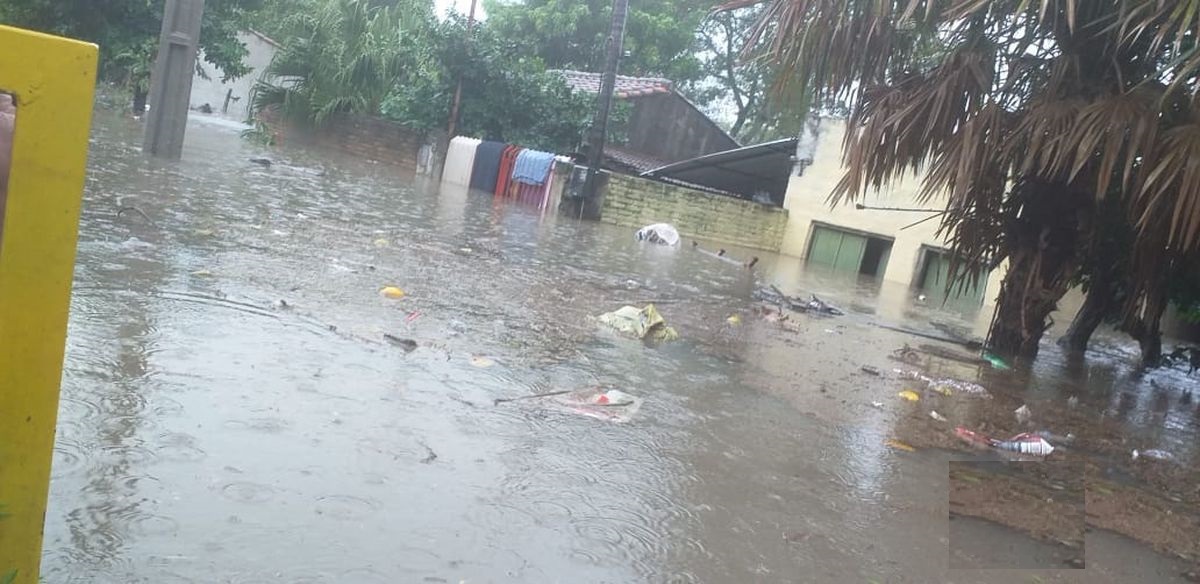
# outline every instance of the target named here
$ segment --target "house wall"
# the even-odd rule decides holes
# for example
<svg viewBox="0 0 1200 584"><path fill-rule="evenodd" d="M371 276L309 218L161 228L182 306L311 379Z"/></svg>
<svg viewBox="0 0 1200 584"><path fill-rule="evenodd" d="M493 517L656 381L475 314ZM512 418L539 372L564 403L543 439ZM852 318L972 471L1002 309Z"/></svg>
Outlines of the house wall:
<svg viewBox="0 0 1200 584"><path fill-rule="evenodd" d="M624 145L627 149L669 162L674 162L716 152L737 148L739 144L735 141L710 119L679 95L672 93L633 98L633 108L628 125L628 138Z"/></svg>
<svg viewBox="0 0 1200 584"><path fill-rule="evenodd" d="M238 40L244 44L248 51L243 63L252 69L248 74L227 83L222 82L222 74L211 64L203 60L203 54L198 60L198 64L204 75L194 74L190 99L190 108L195 109L205 104L212 108L213 113L241 121L249 118L250 110L250 94L255 84L272 60L276 52L276 45L258 33L252 32L242 32L237 35ZM230 89L235 100L230 100L228 110L224 110L227 93Z"/></svg>
<svg viewBox="0 0 1200 584"><path fill-rule="evenodd" d="M783 207L788 210L788 222L780 250L784 254L806 258L814 225L820 224L892 239L893 243L889 260L883 275L884 281L911 287L917 275L922 247L947 248L947 242L936 234L940 223L936 217L918 225L905 228L915 222L930 217L930 213L868 210L857 210L853 202L830 206L829 196L845 172L841 160L845 123L840 120L822 120L812 161L801 176L793 176L790 180ZM857 202L868 206L945 209L945 199L936 197L926 202L918 202L920 178L909 176L883 190L869 193ZM993 304L998 293L1004 270L1003 265L990 274L984 297L985 304Z"/></svg>
<svg viewBox="0 0 1200 584"><path fill-rule="evenodd" d="M602 204L601 221L624 226L639 227L655 223L671 223L682 235L773 251L779 249L788 221L788 212L778 208L687 188L620 174L609 174Z"/></svg>

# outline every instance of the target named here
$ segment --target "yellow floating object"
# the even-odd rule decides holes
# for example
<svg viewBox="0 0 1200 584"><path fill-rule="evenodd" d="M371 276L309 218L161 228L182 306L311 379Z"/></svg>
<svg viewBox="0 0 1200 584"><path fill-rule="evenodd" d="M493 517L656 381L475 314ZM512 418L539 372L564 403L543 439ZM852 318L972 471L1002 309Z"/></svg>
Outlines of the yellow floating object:
<svg viewBox="0 0 1200 584"><path fill-rule="evenodd" d="M920 397L916 392L909 390L905 390L898 393L898 396L908 401L914 402L919 401Z"/></svg>
<svg viewBox="0 0 1200 584"><path fill-rule="evenodd" d="M945 396L951 396L952 394L951 389L947 385L941 384L935 384L930 386L930 390L931 389L936 392Z"/></svg>
<svg viewBox="0 0 1200 584"><path fill-rule="evenodd" d="M0 581L30 584L39 582L39 566L61 380L70 291L74 267L80 205L83 190L98 49L93 45L0 25L0 88L15 97L17 110L0 257L0 501L5 515L0 518Z"/></svg>
<svg viewBox="0 0 1200 584"><path fill-rule="evenodd" d="M901 441L893 439L890 439L885 442L886 446L896 449L908 452L915 452L916 449L910 445Z"/></svg>
<svg viewBox="0 0 1200 584"><path fill-rule="evenodd" d="M732 326L737 326L742 324L742 320L741 316L737 314L733 314L726 319L726 322Z"/></svg>
<svg viewBox="0 0 1200 584"><path fill-rule="evenodd" d="M495 361L487 357L478 355L475 355L470 358L470 363L474 366L480 368L486 368L491 367L495 365Z"/></svg>
<svg viewBox="0 0 1200 584"><path fill-rule="evenodd" d="M389 241L383 238L379 238L373 241L375 247L380 248L389 247Z"/></svg>
<svg viewBox="0 0 1200 584"><path fill-rule="evenodd" d="M398 287L392 286L388 286L380 289L380 294L386 298L395 299L403 298L407 294L404 290Z"/></svg>
<svg viewBox="0 0 1200 584"><path fill-rule="evenodd" d="M202 269L191 272L191 275L197 277L212 277L213 273L209 270L205 269Z"/></svg>

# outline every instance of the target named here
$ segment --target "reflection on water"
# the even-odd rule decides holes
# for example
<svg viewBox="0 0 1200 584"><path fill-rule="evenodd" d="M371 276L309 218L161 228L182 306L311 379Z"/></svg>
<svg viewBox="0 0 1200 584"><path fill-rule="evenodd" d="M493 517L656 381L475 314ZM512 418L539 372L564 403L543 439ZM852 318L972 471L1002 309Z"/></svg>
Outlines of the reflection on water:
<svg viewBox="0 0 1200 584"><path fill-rule="evenodd" d="M978 335L980 316L915 303L911 291L808 274L794 258L763 257L759 276L690 251L638 245L628 230L495 205L490 197L399 178L390 169L296 149L264 154L228 129L193 121L184 163L168 164L139 156L139 125L100 113L95 131L80 246L45 554L45 575L50 582L635 582L943 581L946 555L945 453L897 453L882 446L900 418L866 404L896 392L888 381L859 374L862 364L891 370L890 351L914 339L873 325L874 321L928 327L930 321ZM1061 372L1039 370L1025 391L1051 399L1074 393L1124 423L1159 427L1147 436L1189 454L1196 424L1146 392L1121 402L1131 374L1116 365L1086 366L1085 382L1067 382ZM493 399L600 383L646 398L638 417L628 425L609 424L518 401L494 406ZM798 318L789 336L748 315L759 282L819 295L849 310L841 319ZM596 330L588 315L654 301L684 340L654 350ZM409 354L383 340L384 333L417 341L419 349ZM409 293L399 302L377 294L387 284ZM262 154L282 159L268 168L246 161ZM496 366L472 367L471 355L487 355ZM745 327L724 324L731 313L747 314Z"/></svg>

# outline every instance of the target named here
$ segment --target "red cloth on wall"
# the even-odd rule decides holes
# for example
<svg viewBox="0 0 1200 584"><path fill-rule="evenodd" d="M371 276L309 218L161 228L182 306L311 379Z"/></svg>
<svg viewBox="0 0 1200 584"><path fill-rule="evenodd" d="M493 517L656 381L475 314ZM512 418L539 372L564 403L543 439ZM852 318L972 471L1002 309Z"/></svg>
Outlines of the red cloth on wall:
<svg viewBox="0 0 1200 584"><path fill-rule="evenodd" d="M509 144L502 152L500 160L499 172L494 193L495 197L507 197L512 177L513 169L517 157L523 148Z"/></svg>

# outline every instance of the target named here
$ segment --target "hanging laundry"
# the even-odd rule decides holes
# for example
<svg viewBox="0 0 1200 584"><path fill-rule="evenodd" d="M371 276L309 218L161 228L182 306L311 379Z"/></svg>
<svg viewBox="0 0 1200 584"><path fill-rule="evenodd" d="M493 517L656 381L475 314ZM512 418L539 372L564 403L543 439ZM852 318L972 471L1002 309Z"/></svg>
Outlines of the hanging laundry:
<svg viewBox="0 0 1200 584"><path fill-rule="evenodd" d="M449 144L443 168L442 182L465 186L469 184L474 164L476 150L481 141L477 139L459 136L452 139Z"/></svg>
<svg viewBox="0 0 1200 584"><path fill-rule="evenodd" d="M490 193L494 192L499 172L501 154L507 145L499 142L483 141L476 149L473 171L471 175L470 188Z"/></svg>
<svg viewBox="0 0 1200 584"><path fill-rule="evenodd" d="M508 197L515 163L518 156L524 149L514 145L508 145L502 152L496 186L494 192L494 196L504 198Z"/></svg>
<svg viewBox="0 0 1200 584"><path fill-rule="evenodd" d="M525 150L518 156L513 172L513 179L522 183L534 185L542 185L546 182L555 159L555 154L533 150Z"/></svg>

